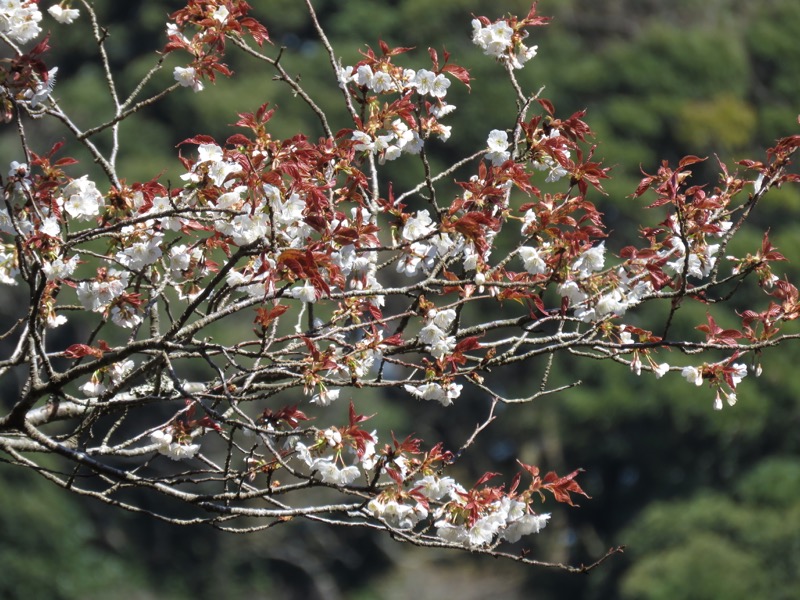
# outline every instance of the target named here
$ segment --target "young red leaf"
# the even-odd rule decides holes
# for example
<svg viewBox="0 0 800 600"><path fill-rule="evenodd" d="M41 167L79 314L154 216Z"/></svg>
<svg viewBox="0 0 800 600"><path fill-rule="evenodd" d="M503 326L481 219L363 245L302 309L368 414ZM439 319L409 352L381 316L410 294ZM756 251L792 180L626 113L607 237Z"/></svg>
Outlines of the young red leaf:
<svg viewBox="0 0 800 600"><path fill-rule="evenodd" d="M565 503L571 506L576 506L571 499L570 493L577 493L589 498L591 497L586 494L575 480L576 476L584 470L578 469L565 476L560 477L554 472L549 472L543 479L543 488L549 490L553 495L556 501Z"/></svg>
<svg viewBox="0 0 800 600"><path fill-rule="evenodd" d="M103 356L103 351L84 344L73 344L64 351L64 355L66 358L75 359L87 356L92 356L99 358Z"/></svg>
<svg viewBox="0 0 800 600"><path fill-rule="evenodd" d="M447 64L442 68L442 72L446 72L449 73L455 77L469 89L471 89L470 83L471 81L471 77L468 70L462 67L455 65L451 64Z"/></svg>
<svg viewBox="0 0 800 600"><path fill-rule="evenodd" d="M681 159L679 163L679 169L682 169L693 164L707 160L707 157L703 157L703 158L692 155L688 155Z"/></svg>
<svg viewBox="0 0 800 600"><path fill-rule="evenodd" d="M278 305L272 308L266 308L260 307L256 308L257 315L254 322L265 329L277 318L286 312L290 308L286 305Z"/></svg>
<svg viewBox="0 0 800 600"><path fill-rule="evenodd" d="M454 353L461 353L470 351L475 350L481 348L481 345L479 341L480 336L472 336L465 338L459 342L454 349Z"/></svg>

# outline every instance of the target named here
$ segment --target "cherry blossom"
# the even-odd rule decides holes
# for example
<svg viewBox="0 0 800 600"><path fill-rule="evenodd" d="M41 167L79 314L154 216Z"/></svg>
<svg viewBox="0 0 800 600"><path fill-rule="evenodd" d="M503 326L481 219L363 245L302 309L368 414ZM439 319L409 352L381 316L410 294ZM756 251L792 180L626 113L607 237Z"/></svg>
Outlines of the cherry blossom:
<svg viewBox="0 0 800 600"><path fill-rule="evenodd" d="M6 34L12 39L20 43L26 43L33 40L41 34L39 23L42 19L42 15L35 1L29 0L8 0L0 6L0 33Z"/></svg>
<svg viewBox="0 0 800 600"><path fill-rule="evenodd" d="M160 453L176 461L193 458L199 452L200 448L199 444L184 443L174 440L173 435L167 431L161 430L155 430L150 436L152 443L156 445L156 450Z"/></svg>
<svg viewBox="0 0 800 600"><path fill-rule="evenodd" d="M71 479L66 486L118 506L120 485L171 501L150 503L159 518L229 527L244 519L272 523L304 518L367 527L420 546L459 548L531 564L537 561L504 548L546 528L551 514L540 512L543 495L574 507L571 494L587 496L577 481L580 470L561 476L518 461L519 473L485 473L470 487L462 479L487 427L581 382L555 383L537 366L525 398L507 397L507 380L533 364L560 364L561 356L604 362L625 376L676 373L715 398L708 411L745 402L741 384L751 358L758 375L762 350L794 339L781 328L800 317L800 291L772 265L785 259L766 234L747 251L732 243L765 193L800 180L790 167L798 136L780 139L763 160L722 165L716 185L690 182L699 157L688 156L644 174L631 202L647 194L640 239L622 241L604 221L603 181L612 175L598 159L585 111L563 116L550 101L523 88L515 73L537 54L531 30L547 22L532 5L526 16L474 17L472 39L511 83L519 107L504 120L508 130L473 123L486 146L452 148L450 165L429 159L454 130L444 119L456 109L445 101L452 84L479 85L449 52L429 48L427 53L378 41L343 68L320 25L318 33L331 61L331 91L343 109L326 114L284 61L246 2L186 2L166 23L168 40L159 55L181 58L171 81L157 83L160 61L109 121L64 130L68 140L46 149L20 135L0 206L0 285L16 285L25 318L5 334L10 342L0 372L24 379L0 422L0 438L12 461L29 467L52 450L96 477ZM282 118L282 109L266 102L238 115L224 140L197 132L179 145L180 178L131 182L116 167L117 151L96 143L95 132L116 140L117 126L171 94L184 100L231 73L223 52L242 50L269 70L318 120L316 131L280 136L269 120ZM0 90L13 106L8 118L23 132L29 118L70 122L70 108L52 95L56 72L48 56L20 49L20 61L36 65ZM455 424L464 405L485 406L482 421L441 441L387 429L382 413L390 408L445 416ZM13 1L0 5L0 32L18 44L38 38L41 16L34 2ZM95 184L71 155L79 144L107 176ZM63 2L47 10L59 22L73 22L79 13ZM727 302L733 288L749 289L745 309ZM670 314L653 332L644 328L650 312ZM670 365L679 347L696 366ZM684 306L695 303L708 313L700 324ZM99 48L114 43L92 30ZM168 512L181 501L188 516ZM81 439L79 451L63 440Z"/></svg>
<svg viewBox="0 0 800 600"><path fill-rule="evenodd" d="M487 159L491 160L494 165L499 165L509 159L511 153L507 151L509 145L508 132L499 130L492 130L487 139L487 146L489 151L486 155Z"/></svg>
<svg viewBox="0 0 800 600"><path fill-rule="evenodd" d="M69 215L80 220L88 220L97 216L104 201L102 195L97 188L95 183L85 175L66 184L63 191L64 201L64 209Z"/></svg>
<svg viewBox="0 0 800 600"><path fill-rule="evenodd" d="M195 93L204 90L204 84L200 79L196 70L193 66L185 67L176 66L173 71L174 80L184 87L191 87Z"/></svg>
<svg viewBox="0 0 800 600"><path fill-rule="evenodd" d="M57 21L62 24L71 24L78 18L80 13L78 9L64 6L61 4L57 4L48 8L48 13Z"/></svg>

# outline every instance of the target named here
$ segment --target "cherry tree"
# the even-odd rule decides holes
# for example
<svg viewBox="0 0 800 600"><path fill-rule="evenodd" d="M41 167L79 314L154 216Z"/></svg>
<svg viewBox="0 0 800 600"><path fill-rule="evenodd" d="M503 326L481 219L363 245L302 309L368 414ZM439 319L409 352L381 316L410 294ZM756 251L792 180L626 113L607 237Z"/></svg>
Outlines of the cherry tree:
<svg viewBox="0 0 800 600"><path fill-rule="evenodd" d="M31 469L69 491L175 524L209 524L228 531L253 532L295 519L378 530L416 546L458 548L531 564L587 571L618 549L587 566L551 565L513 545L547 526L546 498L571 505L582 495L578 469L561 475L518 461L518 473L487 473L476 481L456 481L453 466L469 461L475 442L498 417L496 407L535 411L534 401L580 384L551 384L551 366L562 357L624 364L634 377L684 377L688 386L702 386L715 409L735 404L738 383L761 372L761 351L798 336L783 326L800 315L798 288L772 273L773 262L786 260L764 232L761 246L733 256L730 244L770 189L799 181L790 166L800 135L783 138L760 159L719 166L719 181L709 186L692 182L692 166L708 159L691 156L647 170L631 201L642 202L640 241L623 247L608 231L595 202L612 172L598 160L584 112L561 116L547 98L522 88L515 74L536 56L535 30L548 22L533 6L525 16L473 17L470 37L505 78L518 107L501 129L486 124L485 147L471 148L449 167L434 171L428 153L451 137L449 88L473 85L468 69L446 51L425 50L428 69L408 66L421 50L376 43L354 64L342 64L307 0L308 14L330 59L330 92L339 94L348 118L335 123L283 64L266 28L242 0L193 0L171 15L152 67L127 98L120 95L106 52L106 36L89 2L62 2L42 11L34 0L0 2L0 38L12 56L1 63L2 123L18 131L18 157L2 180L0 282L23 300L19 321L3 324L0 376L7 391L0 415L0 446L8 461ZM271 121L281 115L265 103L235 120L236 133L222 141L198 132L179 146L183 174L178 188L154 179L130 184L117 168L121 123L171 94L191 95L232 75L224 57L232 49L257 59L312 112L324 134L316 141L301 133L284 140L271 134ZM85 27L94 36L114 117L81 129L59 101L55 83L59 26ZM485 401L485 417L456 447L371 425L388 394L412 414L423 401L452 412L468 397ZM503 395L503 379L533 361L544 366L524 398ZM674 334L680 309L695 301L707 306L707 315L692 337ZM26 133L38 118L59 123L67 141L43 148ZM419 181L390 181L385 166L395 161L416 161L424 174ZM646 305L661 305L666 316L657 331L637 327L635 317ZM92 181L69 154L82 146L102 169L106 180ZM734 313L731 297L747 287L760 295L755 305ZM742 322L735 330L717 325L721 313ZM166 55L178 56L183 63L165 76ZM80 338L59 334L74 319ZM51 471L51 454L73 467ZM158 94L142 95L153 81L164 84ZM110 133L113 142L107 151L95 139ZM140 504L144 493L170 502ZM41 35L50 18L54 39Z"/></svg>

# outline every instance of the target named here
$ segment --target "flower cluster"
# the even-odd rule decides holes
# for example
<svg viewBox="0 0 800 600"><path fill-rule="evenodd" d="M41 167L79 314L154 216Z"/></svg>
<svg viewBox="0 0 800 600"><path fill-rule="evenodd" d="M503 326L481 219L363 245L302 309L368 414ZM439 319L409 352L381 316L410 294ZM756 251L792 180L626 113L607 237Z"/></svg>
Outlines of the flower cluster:
<svg viewBox="0 0 800 600"><path fill-rule="evenodd" d="M418 399L438 401L444 406L449 406L453 404L453 400L459 398L463 386L454 382L450 382L444 385L433 381L429 381L416 386L407 384L403 387L407 392Z"/></svg>
<svg viewBox="0 0 800 600"><path fill-rule="evenodd" d="M351 417L349 427L330 427L317 433L314 442L310 445L305 444L299 437L291 438L289 444L293 456L307 467L311 476L317 475L322 482L333 485L344 486L350 485L363 474L375 466L375 446L377 439L375 432L369 433L358 427L359 419L363 420L367 418L355 414L351 404ZM348 447L355 456L355 464L345 464L345 451Z"/></svg>
<svg viewBox="0 0 800 600"><path fill-rule="evenodd" d="M339 67L337 74L340 87L369 108L368 120L352 133L353 148L358 152L367 152L378 157L380 163L395 160L404 154L419 154L424 145L424 140L434 135L443 142L450 138L451 127L441 123L440 119L453 112L456 107L446 103L445 97L451 84L450 75L469 85L469 76L465 69L449 63L449 54L445 52L444 64L440 66L437 53L431 49L432 68L416 70L402 67L391 61L393 57L408 51L404 48L391 49L381 41L382 56L377 56L371 48L365 58L354 66ZM372 94L397 96L391 104L382 104ZM413 102L415 95L419 103ZM420 105L424 106L424 111L420 111Z"/></svg>
<svg viewBox="0 0 800 600"><path fill-rule="evenodd" d="M64 2L52 6L48 9L48 13L58 22L62 24L71 24L79 17L80 13L79 9L73 8L66 2Z"/></svg>
<svg viewBox="0 0 800 600"><path fill-rule="evenodd" d="M0 283L7 285L16 285L19 272L19 266L15 247L10 244L3 244L0 248Z"/></svg>
<svg viewBox="0 0 800 600"><path fill-rule="evenodd" d="M455 338L447 335L456 317L456 311L452 309L441 310L431 309L426 316L426 323L419 333L419 338L420 342L426 345L426 348L435 358L440 359L447 354L451 353L456 344Z"/></svg>
<svg viewBox="0 0 800 600"><path fill-rule="evenodd" d="M558 181L570 173L563 165L568 163L571 157L567 138L556 128L552 128L549 134L545 135L539 141L539 145L547 150L540 152L532 157L532 164L537 170L549 172L544 181L549 183Z"/></svg>
<svg viewBox="0 0 800 600"><path fill-rule="evenodd" d="M721 410L723 406L722 396L730 407L737 403L736 388L741 381L747 376L748 370L745 364L733 362L735 357L722 362L699 367L689 366L683 368L681 374L688 382L701 387L706 380L717 390L714 402L714 410Z"/></svg>
<svg viewBox="0 0 800 600"><path fill-rule="evenodd" d="M429 514L428 509L423 502L416 501L413 505L399 502L395 499L384 498L378 495L369 502L367 508L374 518L383 520L392 528L403 530L413 529L419 522L427 519Z"/></svg>
<svg viewBox="0 0 800 600"><path fill-rule="evenodd" d="M70 182L63 190L64 204L63 202L64 210L72 217L83 221L90 220L98 216L100 208L103 204L103 197L97 188L95 183L89 179L85 175Z"/></svg>
<svg viewBox="0 0 800 600"><path fill-rule="evenodd" d="M693 244L688 255L686 245L680 236L680 228L674 218L670 218L668 222L675 235L665 240L663 249L659 256L666 260L665 271L673 275L690 276L700 280L708 277L716 265L720 244L711 244L702 239ZM731 221L723 221L718 224L720 229L717 235L722 236L731 226Z"/></svg>
<svg viewBox="0 0 800 600"><path fill-rule="evenodd" d="M351 83L376 93L381 94L396 92L403 94L411 92L415 92L421 96L430 96L436 99L443 99L446 95L447 91L451 84L450 80L442 73L436 73L427 69L416 70L398 67L387 60L372 63L363 63L356 67L349 66L341 68L338 73L340 86L345 87ZM373 65L379 70L373 72Z"/></svg>
<svg viewBox="0 0 800 600"><path fill-rule="evenodd" d="M204 1L190 0L186 6L172 14L166 28L169 41L164 49L164 54L179 51L186 52L193 58L189 66L176 66L173 71L174 78L182 87L189 87L198 92L204 89L204 80L214 82L218 73L229 77L233 73L222 61L224 54L226 34L240 37L246 34L260 46L265 42L270 42L267 29L249 15L250 5L243 0L231 0L223 3L216 0Z"/></svg>
<svg viewBox="0 0 800 600"><path fill-rule="evenodd" d="M645 356L650 371L659 379L669 372L671 367L667 362L656 363L647 348L637 348L635 347L632 352L632 356L630 362L630 368L637 376L641 375L643 365L641 356ZM626 346L632 346L639 343L644 344L651 343L657 339L652 333L642 329L625 324L618 326L619 343Z"/></svg>
<svg viewBox="0 0 800 600"><path fill-rule="evenodd" d="M20 43L26 43L38 37L41 32L39 22L43 19L36 2L32 0L3 0L0 4L0 33L8 35L11 39Z"/></svg>
<svg viewBox="0 0 800 600"><path fill-rule="evenodd" d="M177 414L166 426L155 429L150 434L150 440L155 446L156 451L176 461L190 459L197 455L200 450L200 444L194 442L196 438L211 430L221 433L222 429L218 423L207 415L197 418L196 415L199 404L190 400L186 400L186 407ZM183 390L188 392L192 389L200 392L205 386L194 383L186 383Z"/></svg>
<svg viewBox="0 0 800 600"><path fill-rule="evenodd" d="M191 438L186 438L176 437L170 427L164 430L159 429L151 433L150 437L151 441L155 445L158 452L176 461L192 458L200 451L200 445L191 443Z"/></svg>
<svg viewBox="0 0 800 600"><path fill-rule="evenodd" d="M472 522L454 523L446 519L441 519L435 523L437 535L443 539L456 544L471 548L491 544L497 537L512 543L518 541L522 536L539 533L546 525L551 515L547 513L537 514L528 512L527 504L503 496L501 499L493 502L483 509L483 514ZM448 507L449 512L463 510L463 502L455 501L456 507Z"/></svg>
<svg viewBox="0 0 800 600"><path fill-rule="evenodd" d="M90 380L86 383L79 387L85 396L92 398L98 397L104 394L110 386L116 385L123 381L127 375L131 373L135 365L133 360L128 359L123 361L118 362L94 372Z"/></svg>
<svg viewBox="0 0 800 600"><path fill-rule="evenodd" d="M524 19L513 17L506 19L499 19L493 22L485 17L478 17L472 20L472 41L483 50L484 54L495 58L509 65L515 69L520 69L537 54L538 46L527 46L524 42L528 35L525 27L543 25L550 19L536 15L536 9L535 4Z"/></svg>
<svg viewBox="0 0 800 600"><path fill-rule="evenodd" d="M531 511L529 504L522 497L506 493L500 488L475 488L469 491L449 477L428 474L406 486L390 487L368 503L367 508L371 515L384 521L394 529L409 530L431 517L438 537L444 541L470 548L486 546L499 539L514 543L523 536L537 533L543 529L550 517L549 513L537 514ZM432 511L432 505L438 506Z"/></svg>
<svg viewBox="0 0 800 600"><path fill-rule="evenodd" d="M96 279L81 282L77 288L78 299L86 310L97 312L104 312L111 304L125 293L129 283L129 274L125 271L111 269L99 272Z"/></svg>

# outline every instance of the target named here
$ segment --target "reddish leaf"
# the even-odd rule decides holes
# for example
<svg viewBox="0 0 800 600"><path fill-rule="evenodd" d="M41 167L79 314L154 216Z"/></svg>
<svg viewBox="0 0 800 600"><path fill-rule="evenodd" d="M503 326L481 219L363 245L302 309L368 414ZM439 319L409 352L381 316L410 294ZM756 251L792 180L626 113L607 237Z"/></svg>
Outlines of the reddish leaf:
<svg viewBox="0 0 800 600"><path fill-rule="evenodd" d="M371 416L362 415L358 415L355 411L354 405L351 400L349 407L349 422L351 427L357 424L365 421L371 418Z"/></svg>
<svg viewBox="0 0 800 600"><path fill-rule="evenodd" d="M542 98L538 98L537 101L547 113L551 116L553 116L555 112L555 109L553 104L550 100Z"/></svg>
<svg viewBox="0 0 800 600"><path fill-rule="evenodd" d="M472 336L465 338L459 342L454 349L454 353L461 353L470 351L481 348L481 345L478 340L479 340L480 336Z"/></svg>
<svg viewBox="0 0 800 600"><path fill-rule="evenodd" d="M449 64L442 67L442 72L446 72L449 73L455 77L469 89L471 89L470 83L471 81L471 77L468 70L462 67L455 65Z"/></svg>
<svg viewBox="0 0 800 600"><path fill-rule="evenodd" d="M487 472L475 483L474 488L476 488L484 484L488 481L496 477L500 476L500 473L492 472Z"/></svg>
<svg viewBox="0 0 800 600"><path fill-rule="evenodd" d="M255 309L257 314L254 322L265 329L277 318L283 314L288 310L289 306L280 304L270 309L260 307Z"/></svg>
<svg viewBox="0 0 800 600"><path fill-rule="evenodd" d="M293 405L282 408L274 412L270 409L266 409L263 413L261 419L262 422L277 425L279 421L283 421L292 428L296 428L300 421L306 421L310 420L305 413L297 409L297 405Z"/></svg>
<svg viewBox="0 0 800 600"><path fill-rule="evenodd" d="M241 26L248 30L256 43L260 46L265 42L271 43L269 36L268 31L264 26L254 19L250 17L247 17L240 20Z"/></svg>
<svg viewBox="0 0 800 600"><path fill-rule="evenodd" d="M381 344L387 345L398 346L403 345L404 341L402 333L398 333L391 336L380 341Z"/></svg>
<svg viewBox="0 0 800 600"><path fill-rule="evenodd" d="M209 429L213 429L218 432L221 432L222 430L221 426L209 417L209 416L205 416L197 421L196 422L196 427L204 427Z"/></svg>
<svg viewBox="0 0 800 600"><path fill-rule="evenodd" d="M67 358L76 359L88 356L92 356L99 358L103 356L103 351L84 344L73 344L64 351L64 356Z"/></svg>
<svg viewBox="0 0 800 600"><path fill-rule="evenodd" d="M572 506L577 506L572 501L570 493L576 493L584 496L590 498L582 489L574 479L584 469L577 469L568 475L560 477L554 472L550 472L544 477L542 487L551 491L556 501L566 503Z"/></svg>
<svg viewBox="0 0 800 600"><path fill-rule="evenodd" d="M693 164L707 160L707 156L703 158L692 155L688 155L681 159L678 166L682 169Z"/></svg>
<svg viewBox="0 0 800 600"><path fill-rule="evenodd" d="M180 147L182 145L193 144L191 145L210 144L217 144L214 138L210 136L200 134L186 139L176 145L176 147Z"/></svg>

